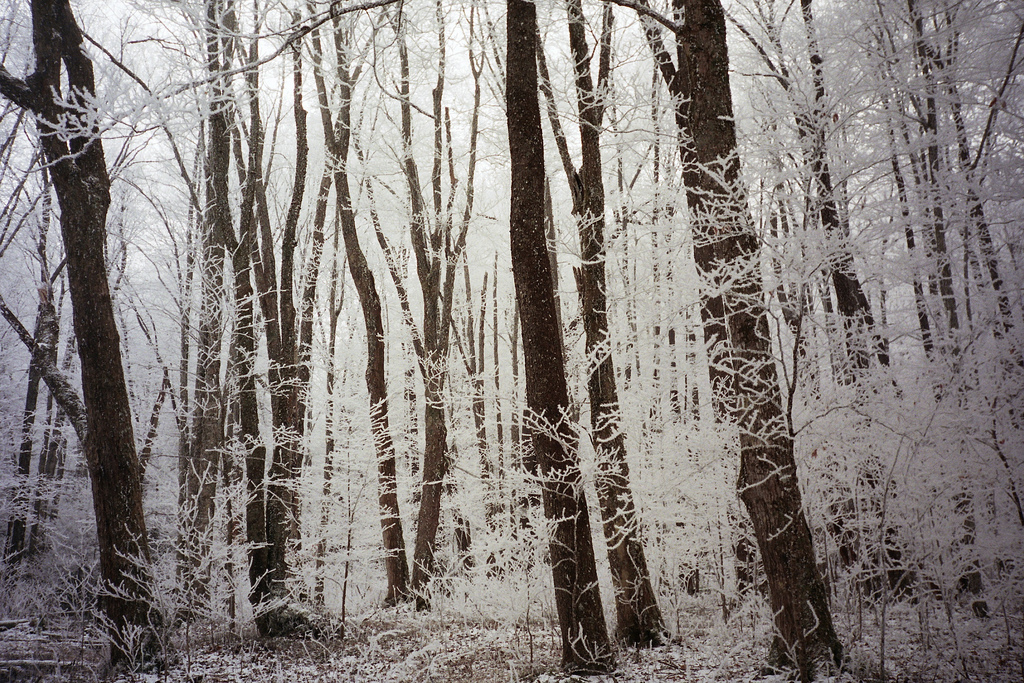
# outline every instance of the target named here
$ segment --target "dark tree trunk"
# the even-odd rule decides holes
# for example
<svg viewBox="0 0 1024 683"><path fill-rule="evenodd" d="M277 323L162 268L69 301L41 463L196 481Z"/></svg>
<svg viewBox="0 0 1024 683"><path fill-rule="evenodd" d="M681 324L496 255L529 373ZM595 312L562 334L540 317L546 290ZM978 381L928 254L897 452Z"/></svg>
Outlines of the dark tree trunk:
<svg viewBox="0 0 1024 683"><path fill-rule="evenodd" d="M797 126L802 138L810 139L811 170L818 194L817 213L826 235L836 253L831 257L828 267L837 301L837 306L846 329L847 357L854 372L868 368L870 355L874 354L881 365L889 365L889 358L878 336L870 306L854 267L853 256L845 246L835 245L836 241L849 240L849 225L840 214L826 147L827 115L824 109L826 96L824 83L823 62L815 32L811 0L801 0L801 9L807 36L814 91L814 110L808 115L798 116ZM863 335L872 335L871 349L866 348Z"/></svg>
<svg viewBox="0 0 1024 683"><path fill-rule="evenodd" d="M650 580L639 519L633 501L624 435L620 423L618 394L608 328L605 260L605 201L600 144L604 105L598 93L607 83L610 66L612 9L605 5L601 42L597 89L592 80L584 17L580 0L568 0L569 41L574 64L582 146L582 164L578 175L569 180L578 182L576 204L581 250L581 263L577 277L586 342L592 443L596 453L599 472L597 487L610 568L614 584L618 639L631 646L647 646L660 643L663 627L661 615Z"/></svg>
<svg viewBox="0 0 1024 683"><path fill-rule="evenodd" d="M245 87L249 102L248 157L243 164L240 149L236 153L242 191L237 244L232 244L233 288L236 314L231 346L233 373L236 381L238 436L237 447L243 455L246 486L245 529L247 548L247 565L250 587L248 597L256 616L256 624L261 636L271 635L273 616L264 608L271 595L271 574L269 549L267 543L267 449L260 434L255 368L258 336L255 308L257 298L264 314L277 308L271 293L267 270L274 267L260 251L257 236L259 221L259 203L263 183L262 170L264 143L259 97L259 69L250 67L245 74ZM279 350L279 329L276 317L264 320L269 355ZM253 38L248 47L247 62L253 64L259 60L258 41Z"/></svg>
<svg viewBox="0 0 1024 683"><path fill-rule="evenodd" d="M379 482L379 502L384 549L387 554L385 561L388 582L387 601L392 604L406 599L408 592L408 569L397 492L395 452L389 428L387 394L384 358L385 354L381 304L373 276L359 244L348 186L347 172L340 170L336 176L338 200L342 207L341 224L350 270L363 311L367 345L366 383L370 401L371 430L376 450Z"/></svg>
<svg viewBox="0 0 1024 683"><path fill-rule="evenodd" d="M474 105L470 135L470 160L467 175L467 200L459 235L453 236L453 212L456 184L451 147L451 126L448 113L443 104L446 70L445 14L443 3L439 0L435 5L438 45L438 75L432 94L434 145L431 185L433 220L429 219L421 191L418 169L413 152L412 111L410 98L409 62L404 33L400 38L399 49L401 76L401 121L404 158L402 164L409 190L411 214L410 233L423 302L422 342L416 348L424 385L424 428L425 444L411 587L417 594L417 608L422 609L429 607L425 587L435 571L436 538L440 520L442 492L451 488L446 482L453 458L448 451L448 428L443 394L447 378L455 278L465 243L472 210L479 108L479 68L470 52L471 71L474 77ZM416 336L407 300L402 293L401 278L392 267L392 274L403 302L403 313ZM449 189L446 199L443 184L447 134ZM379 230L378 235L387 250Z"/></svg>
<svg viewBox="0 0 1024 683"><path fill-rule="evenodd" d="M189 600L188 611L194 614L208 596L210 531L224 440L221 384L225 251L227 236L232 233L229 192L230 146L227 104L228 85L222 73L229 68L224 6L222 0L206 0L206 30L207 70L212 80L209 95L212 107L206 120L205 203L202 207L202 225L200 271L200 304L196 359L196 375L192 423L187 457L182 460L180 510L179 568Z"/></svg>
<svg viewBox="0 0 1024 683"><path fill-rule="evenodd" d="M557 609L562 636L562 661L566 669L597 673L613 670L614 658L609 642L599 593L588 510L581 485L574 432L565 415L569 407L564 361L561 348L544 223L543 195L545 174L536 64L536 6L525 0L507 0L507 60L506 96L512 182L510 226L513 273L522 322L527 394L533 442L542 481L545 514L555 525L549 548Z"/></svg>
<svg viewBox="0 0 1024 683"><path fill-rule="evenodd" d="M467 318L465 333L468 345L468 353L466 361L467 369L473 387L472 412L476 434L478 454L482 465L481 477L490 478L495 475L494 466L488 455L488 444L486 424L486 410L484 380L486 354L483 347L485 323L486 293L488 282L488 274L485 270L481 287L479 315L479 334L474 314L469 266L466 262L464 269L466 292Z"/></svg>
<svg viewBox="0 0 1024 683"><path fill-rule="evenodd" d="M74 331L67 341L64 360L58 369L56 353L59 324L57 312L61 305L51 302L40 309L43 318L37 320L36 336L32 337L0 297L0 312L30 352L34 368L47 386L49 392L46 404L47 425L40 448L38 463L38 479L25 502L31 509L31 524L25 532L27 556L32 557L45 548L45 521L53 518L59 502L59 491L52 486L63 478L67 441L63 429L70 420L80 442L84 444L86 433L86 419L85 408L80 397L67 378L75 348ZM53 296L50 276L45 283L48 298ZM48 348L52 336L52 348Z"/></svg>
<svg viewBox="0 0 1024 683"><path fill-rule="evenodd" d="M390 432L385 367L385 343L381 302L373 275L359 242L351 199L347 165L351 135L351 92L353 80L344 56L344 45L337 45L341 105L337 113L337 134L331 153L336 163L335 186L340 226L350 271L362 309L366 334L367 364L365 379L370 401L371 431L376 452L378 475L378 497L387 579L387 603L393 604L407 599L409 590L408 566L397 491L395 450Z"/></svg>
<svg viewBox="0 0 1024 683"><path fill-rule="evenodd" d="M164 366L161 384L151 410L146 435L139 453L140 467L143 479L149 463L159 431L160 414L172 388L169 370Z"/></svg>
<svg viewBox="0 0 1024 683"><path fill-rule="evenodd" d="M729 82L724 9L719 0L674 0L675 11L686 20L676 33L679 70L674 67L662 43L659 28L647 19L645 29L659 67L676 104L676 121L681 134L680 152L698 272L714 295L702 294L702 311L716 413L740 428L740 459L739 492L751 518L768 581L771 606L776 629L769 659L770 666L796 669L804 681L841 664L842 649L833 627L824 582L818 571L810 530L805 516L797 479L791 428L787 421L771 345L759 265L759 247L739 178L740 171ZM721 291L727 276L732 286Z"/></svg>
<svg viewBox="0 0 1024 683"><path fill-rule="evenodd" d="M400 44L402 109L401 113L402 133L405 156L403 167L409 188L412 217L410 231L423 301L422 352L419 359L424 381L424 434L425 440L419 510L414 549L411 588L417 592L417 608L422 609L429 607L424 590L435 569L436 536L440 520L441 497L450 462L447 441L447 428L442 393L447 374L449 320L442 319L442 312L446 307L442 298L442 280L446 270L443 257L449 232L442 211L441 171L443 142L443 116L442 107L445 73L444 16L439 3L436 19L439 23L439 62L438 77L433 93L434 137L434 163L431 179L435 213L434 226L429 225L421 192L418 170L412 150L412 130L408 55L404 35Z"/></svg>
<svg viewBox="0 0 1024 683"><path fill-rule="evenodd" d="M270 596L266 509L266 447L260 434L255 365L257 346L257 330L255 322L255 293L253 285L253 257L256 247L256 219L255 207L263 151L261 127L257 124L250 129L249 151L240 210L238 245L232 250L236 315L232 345L234 374L237 382L238 446L245 459L246 495L245 522L250 587L249 600L257 615L257 626L262 635L267 635L267 624L259 616L265 603ZM254 68L246 77L246 85L252 100L252 122L260 119L256 97L258 73ZM252 62L257 58L254 41L249 58Z"/></svg>
<svg viewBox="0 0 1024 683"><path fill-rule="evenodd" d="M30 362L22 427L22 436L16 463L19 481L15 499L15 511L8 523L6 543L3 560L10 563L18 562L24 557L29 545L30 492L32 487L29 481L33 449L32 430L36 420L42 370L44 366L56 367L59 326L45 267L43 273L44 282L40 288L34 337L35 343Z"/></svg>
<svg viewBox="0 0 1024 683"><path fill-rule="evenodd" d="M47 410L50 418L39 455L38 472L40 484L33 506L34 518L30 531L28 552L30 556L36 555L46 547L44 521L52 519L59 504L59 496L55 486L63 477L67 440L63 433L63 429L68 419L62 407L54 402L52 393L47 402Z"/></svg>
<svg viewBox="0 0 1024 683"><path fill-rule="evenodd" d="M161 617L151 608L148 540L142 504L141 478L132 429L132 418L120 352L120 344L104 259L107 211L110 204L110 185L101 140L89 114L95 88L92 64L83 49L83 37L67 0L32 0L32 14L35 72L25 81L14 78L0 66L0 92L16 104L33 112L39 121L40 140L59 203L75 329L81 365L86 422L84 449L91 481L99 544L101 576L107 589L100 601L112 631L112 657L116 662L137 653L140 645L145 656L156 654L152 631ZM62 63L65 68L68 104L60 101ZM137 627L142 641L126 642L125 636Z"/></svg>
<svg viewBox="0 0 1024 683"><path fill-rule="evenodd" d="M269 579L272 593L284 595L289 569L287 554L288 542L299 537L297 479L301 470L298 387L297 359L298 341L293 286L298 221L305 191L308 156L306 114L303 104L303 85L300 43L292 48L293 113L296 139L296 160L291 199L285 220L282 242L278 316L279 344L270 362L276 370L271 377L273 397L272 408L275 441L267 484L267 528Z"/></svg>
<svg viewBox="0 0 1024 683"><path fill-rule="evenodd" d="M947 335L955 355L959 352L959 342L954 338L960 327L958 308L953 286L951 257L946 242L947 225L943 200L943 154L940 148L937 98L940 94L935 71L935 61L924 34L924 20L915 0L908 0L910 23L913 28L914 44L918 67L924 78L925 87L924 106L921 118L922 133L927 142L923 172L926 182L932 222L928 243L937 269L937 287L946 315Z"/></svg>

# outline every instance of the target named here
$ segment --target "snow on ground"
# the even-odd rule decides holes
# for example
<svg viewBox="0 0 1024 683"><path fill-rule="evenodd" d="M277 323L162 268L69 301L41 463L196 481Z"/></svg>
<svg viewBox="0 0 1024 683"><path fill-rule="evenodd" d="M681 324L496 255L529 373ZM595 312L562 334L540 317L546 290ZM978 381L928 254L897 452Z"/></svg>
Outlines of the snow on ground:
<svg viewBox="0 0 1024 683"><path fill-rule="evenodd" d="M620 650L617 670L611 675L588 678L567 676L559 671L559 636L551 620L509 623L455 616L442 610L420 614L407 607L378 610L348 621L343 634L339 628L329 637L262 639L204 639L201 626L194 629L186 642L181 632L175 635L172 664L161 673L124 673L111 677L100 674L98 650L87 657L71 651L75 638L80 646L99 642L83 631L69 639L64 650L55 645L57 633L25 624L0 632L0 682L15 681L146 683L502 683L565 683L589 680L594 683L717 682L748 682L781 683L781 677L760 674L770 636L764 610L737 610L726 625L710 604L695 600L673 618L677 635L670 644L651 650ZM1007 683L1024 681L1024 654L1021 613L1001 612L980 620L960 605L948 613L940 604L900 603L890 606L885 621L885 668L888 681L899 683L959 683L963 681ZM830 683L855 683L878 680L881 640L880 613L866 607L858 613L836 613L836 624L848 652L848 669ZM66 662L63 667L31 670L6 667L5 662L51 659L56 655Z"/></svg>
<svg viewBox="0 0 1024 683"><path fill-rule="evenodd" d="M783 679L760 672L769 636L764 620L751 615L736 615L726 626L704 606L692 605L681 623L680 634L671 644L651 650L628 650L618 653L618 670L607 677L569 677L559 672L559 638L551 622L511 625L475 622L434 613L418 614L406 608L377 611L349 624L344 638L252 640L200 647L179 654L177 663L163 674L122 675L116 683L315 683L319 682L474 683L498 682L563 683L588 680L597 683L761 681L775 683ZM920 605L892 605L887 616L885 665L888 679L899 683L981 681L996 683L1018 683L1024 679L1024 650L1020 642L1020 616L999 615L983 620L959 614L955 633L938 621L943 612L930 615L935 622L922 626ZM848 683L878 680L879 636L877 613L864 610L857 623L845 614L838 620L848 651L848 671L832 679L833 683ZM858 627L865 635L851 634Z"/></svg>

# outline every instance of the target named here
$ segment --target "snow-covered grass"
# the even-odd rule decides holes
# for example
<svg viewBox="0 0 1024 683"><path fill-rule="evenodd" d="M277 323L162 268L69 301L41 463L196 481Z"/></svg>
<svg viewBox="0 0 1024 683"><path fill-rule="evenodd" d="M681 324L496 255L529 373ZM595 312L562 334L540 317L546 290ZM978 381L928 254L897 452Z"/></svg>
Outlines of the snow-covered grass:
<svg viewBox="0 0 1024 683"><path fill-rule="evenodd" d="M347 623L345 634L301 639L246 639L206 643L178 650L174 664L160 674L121 674L114 683L236 683L249 682L296 683L327 681L418 683L477 683L498 682L561 683L588 680L598 683L749 681L781 683L783 677L765 675L762 670L770 633L761 609L738 610L726 625L712 605L696 599L685 608L683 632L670 643L656 649L619 651L615 673L586 679L560 672L559 640L555 624L544 618L510 624L470 620L442 609L420 614L407 607L373 611ZM919 602L890 605L886 615L885 677L888 681L932 683L979 681L1009 683L1024 680L1024 649L1021 644L1021 615L1007 613L979 619L956 607L954 633L940 604ZM878 681L881 646L880 611L866 608L861 614L836 614L848 656L847 670L829 680L833 683Z"/></svg>

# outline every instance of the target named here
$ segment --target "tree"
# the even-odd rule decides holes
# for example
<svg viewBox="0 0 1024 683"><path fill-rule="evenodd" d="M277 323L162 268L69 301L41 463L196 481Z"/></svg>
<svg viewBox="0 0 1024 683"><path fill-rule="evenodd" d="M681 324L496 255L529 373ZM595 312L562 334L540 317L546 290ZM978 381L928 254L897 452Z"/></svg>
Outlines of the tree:
<svg viewBox="0 0 1024 683"><path fill-rule="evenodd" d="M385 341L381 300L374 276L359 241L351 193L348 168L350 145L352 138L352 92L359 69L351 66L347 51L347 32L335 24L335 41L340 102L333 132L327 136L328 151L335 166L334 180L339 223L349 269L363 313L367 350L365 379L370 405L371 432L376 452L378 475L378 500L387 578L386 602L393 604L408 598L409 574L397 489L397 473L395 451L389 424L387 384L385 370Z"/></svg>
<svg viewBox="0 0 1024 683"><path fill-rule="evenodd" d="M809 168L809 183L813 190L806 193L806 214L823 228L828 255L824 271L831 281L846 334L844 346L846 361L838 372L851 382L868 367L872 354L883 367L889 363L887 352L875 328L875 322L868 300L854 266L853 255L845 243L850 237L849 210L844 204L845 196L836 184L830 161L828 142L830 130L823 59L816 34L811 0L801 0L801 14L806 35L814 100L809 104L801 102L797 79L787 65L786 51L781 42L781 32L773 12L761 11L760 18L764 25L767 41L759 41L749 29L733 18L729 17L755 49L775 83L781 87L791 101L796 132L803 148L803 161ZM871 349L865 345L864 335L872 335ZM825 296L822 301L829 310L832 306L830 297Z"/></svg>
<svg viewBox="0 0 1024 683"><path fill-rule="evenodd" d="M29 516L31 489L29 482L33 449L32 430L37 418L40 385L44 367L56 367L59 336L59 320L53 300L53 291L47 266L46 253L45 227L41 226L38 250L41 278L34 333L32 337L34 345L31 351L25 406L23 413L20 444L17 459L17 471L20 480L16 500L19 509L8 523L5 545L2 560L6 562L17 562L24 559L32 542L30 535ZM48 212L49 208L45 203L42 210ZM45 449L40 458L45 458Z"/></svg>
<svg viewBox="0 0 1024 683"><path fill-rule="evenodd" d="M581 1L569 0L567 5L569 41L574 68L582 161L579 171L573 168L564 136L558 134L559 127L552 122L566 174L572 190L581 248L581 263L576 273L586 343L588 396L590 404L591 440L596 453L599 470L597 489L609 562L614 585L618 638L628 645L639 646L660 643L663 627L661 615L650 580L640 523L633 499L624 433L620 423L619 399L609 335L605 235L605 194L600 144L611 65L612 6L605 4L599 43L599 61L596 87L591 73L587 29ZM542 89L548 101L549 114L555 111L551 87L544 72Z"/></svg>
<svg viewBox="0 0 1024 683"><path fill-rule="evenodd" d="M674 100L676 122L681 134L679 147L697 269L705 285L701 297L701 313L709 359L716 414L739 428L740 472L737 488L751 518L767 578L776 631L768 661L771 666L796 669L802 680L811 680L825 669L841 665L842 649L833 627L825 586L819 571L797 479L792 426L788 423L772 350L760 271L758 238L752 226L740 172L728 68L724 9L719 0L673 0L673 7L682 24L661 19L672 28L679 58L675 66L661 39L660 28L651 14L643 14L646 36L659 69Z"/></svg>
<svg viewBox="0 0 1024 683"><path fill-rule="evenodd" d="M225 298L224 294L226 249L234 236L229 195L230 152L228 83L222 73L230 67L230 47L223 3L219 0L207 0L205 29L207 70L212 80L209 97L211 106L203 131L206 135L202 148L205 152L203 167L204 204L196 210L201 223L200 244L198 248L200 299L196 349L196 369L192 421L185 457L179 462L179 510L182 525L179 552L179 566L191 611L195 611L208 595L210 549L214 503L225 440L225 420L221 380Z"/></svg>
<svg viewBox="0 0 1024 683"><path fill-rule="evenodd" d="M530 428L539 473L546 517L555 526L548 542L562 642L562 663L567 669L595 673L609 672L614 666L599 593L588 510L582 489L576 451L576 436L568 420L569 401L544 224L544 161L537 78L537 25L535 5L527 0L507 0L506 108L511 166L511 202L510 225L513 274L521 318Z"/></svg>
<svg viewBox="0 0 1024 683"><path fill-rule="evenodd" d="M457 188L452 149L450 116L444 102L446 63L445 14L441 1L435 4L438 44L438 76L432 95L433 135L433 160L430 179L433 218L422 195L419 172L414 153L409 58L406 42L406 18L400 15L398 20L400 72L401 131L403 147L402 169L409 189L411 217L410 235L423 302L422 327L416 330L405 290L382 231L376 231L388 258L390 270L399 295L406 321L412 328L418 363L424 383L424 447L420 503L414 550L411 587L417 594L417 605L421 610L429 606L424 590L435 569L436 538L440 520L442 494L452 459L448 449L448 427L443 394L447 380L456 274L465 246L472 211L476 157L477 132L475 128L470 132L470 159L467 174L465 210L458 234L454 234L454 202ZM449 183L447 198L443 186L446 134ZM478 118L479 94L474 99L473 120Z"/></svg>
<svg viewBox="0 0 1024 683"><path fill-rule="evenodd" d="M239 243L232 251L236 316L232 342L233 366L238 386L238 443L245 460L246 486L245 526L248 549L249 600L257 614L257 625L263 635L269 635L269 620L259 617L271 595L269 559L267 550L266 483L266 445L261 441L255 365L258 329L255 318L253 277L259 263L256 202L262 179L263 134L258 94L259 70L253 67L245 73L245 85L249 103L249 151L239 218ZM258 39L253 39L249 46L248 62L255 63L259 60Z"/></svg>
<svg viewBox="0 0 1024 683"><path fill-rule="evenodd" d="M22 80L0 67L0 93L10 101L32 113L58 201L81 370L86 422L84 449L90 475L100 551L100 565L104 588L102 606L111 631L112 659L116 662L131 657L133 630L141 629L148 654L155 654L151 631L159 619L150 601L149 549L142 500L141 472L133 438L131 412L120 353L120 343L104 260L107 212L110 205L110 179L94 111L95 86L92 62L84 50L82 32L71 10L69 0L31 0L35 70Z"/></svg>

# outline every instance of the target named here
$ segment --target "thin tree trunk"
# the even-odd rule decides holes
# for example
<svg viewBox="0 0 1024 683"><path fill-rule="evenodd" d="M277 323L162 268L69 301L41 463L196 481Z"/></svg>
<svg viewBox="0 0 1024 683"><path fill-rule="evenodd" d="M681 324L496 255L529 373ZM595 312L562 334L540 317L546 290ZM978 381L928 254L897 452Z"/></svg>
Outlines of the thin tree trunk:
<svg viewBox="0 0 1024 683"><path fill-rule="evenodd" d="M908 0L907 4L914 33L914 47L919 69L924 77L926 89L924 98L924 110L920 112L922 131L928 142L925 151L925 161L923 168L928 186L928 195L931 201L932 230L929 237L932 254L936 261L938 289L946 313L947 331L951 338L960 327L958 310L953 285L951 260L946 243L946 229L945 210L941 198L942 163L940 151L937 102L938 88L934 58L924 36L924 20L914 0ZM953 341L954 351L959 347L958 342Z"/></svg>
<svg viewBox="0 0 1024 683"><path fill-rule="evenodd" d="M221 416L221 353L223 329L225 245L229 235L233 234L229 195L230 147L227 79L222 75L230 66L227 18L229 7L223 0L206 0L206 46L207 70L212 79L209 96L211 104L206 126L205 203L203 207L200 267L200 305L196 359L196 378L191 437L188 456L183 463L186 471L178 477L184 484L180 510L179 568L189 596L189 612L193 612L208 598L210 532L220 459L224 443L224 426Z"/></svg>
<svg viewBox="0 0 1024 683"><path fill-rule="evenodd" d="M299 539L299 501L296 486L302 463L300 433L298 426L298 378L297 367L298 335L293 286L298 222L305 190L308 156L306 113L303 103L303 70L301 56L301 44L297 43L292 50L292 82L296 148L295 167L290 204L285 219L282 242L278 316L280 335L279 354L272 357L271 362L277 369L277 377L272 379L275 444L268 474L267 517L267 534L271 592L283 594L289 573L287 550L289 541Z"/></svg>
<svg viewBox="0 0 1024 683"><path fill-rule="evenodd" d="M829 270L839 309L845 327L848 358L855 373L868 368L870 355L875 355L881 365L888 366L889 359L882 346L868 300L854 268L853 256L845 244L834 245L837 240L843 241L849 239L849 226L839 210L829 162L826 141L826 122L823 61L816 37L811 0L801 0L801 7L807 38L814 90L814 108L803 127L798 119L798 128L811 142L811 170L818 194L818 214L826 235L837 252L829 264ZM872 335L872 349L865 348L863 335Z"/></svg>
<svg viewBox="0 0 1024 683"><path fill-rule="evenodd" d="M488 284L489 273L485 270L481 287L479 318L474 312L473 296L468 262L464 261L463 266L467 315L462 335L456 335L456 342L463 353L465 367L473 389L471 408L476 438L476 444L481 466L481 478L490 481L496 476L496 468L489 455L486 422L486 410L484 384L485 356L483 345L483 337L486 308L486 292ZM494 507L489 503L487 515L488 523L492 521ZM478 319L480 333L478 344L477 325ZM464 346L461 340L463 336L467 340Z"/></svg>
<svg viewBox="0 0 1024 683"><path fill-rule="evenodd" d="M51 393L47 402L47 412L51 415L40 453L38 468L39 485L33 507L33 523L30 529L28 555L33 556L39 554L46 546L44 520L52 519L59 503L59 483L63 478L64 462L66 453L67 441L63 433L63 429L67 421L67 417L60 405L56 404Z"/></svg>
<svg viewBox="0 0 1024 683"><path fill-rule="evenodd" d="M325 581L324 570L327 547L327 536L330 519L330 510L333 505L331 494L336 444L336 416L340 403L337 396L336 380L338 323L345 301L344 272L345 262L338 262L341 258L339 251L340 231L335 229L333 239L329 300L328 342L326 388L327 402L325 413L325 455L321 507L321 537L316 551L317 563L317 583L315 591L315 601L322 606L325 601ZM340 383L344 385L344 374Z"/></svg>
<svg viewBox="0 0 1024 683"><path fill-rule="evenodd" d="M807 190L807 213L814 216L824 230L829 246L829 258L824 270L831 280L845 332L844 348L846 357L841 375L851 380L868 367L871 355L875 355L881 365L888 365L889 360L881 339L877 333L869 303L854 269L853 255L843 242L850 237L849 225L837 196L840 189L834 186L827 146L827 128L826 97L822 58L815 33L811 0L801 0L801 10L807 41L814 93L813 107L809 110L802 105L802 100L794 96L794 83L790 72L781 57L776 64L762 43L735 19L730 19L759 54L771 74L787 93L795 106L795 127L800 141L805 144L805 156L810 162L810 181L815 191ZM772 46L779 55L784 54L778 27L770 23L766 28ZM872 335L871 348L866 347L864 335Z"/></svg>
<svg viewBox="0 0 1024 683"><path fill-rule="evenodd" d="M232 341L232 364L237 382L238 446L244 457L246 492L245 521L249 582L249 599L256 615L257 627L262 635L269 635L264 606L270 595L266 505L266 448L260 433L256 380L257 329L255 319L255 291L253 285L253 257L256 247L256 222L255 205L262 161L262 145L261 132L257 123L250 129L249 152L240 212L238 245L232 250L236 318ZM256 97L256 69L246 74L249 96ZM253 61L257 58L254 40L248 60ZM258 118L258 104L254 104L253 120Z"/></svg>
<svg viewBox="0 0 1024 683"><path fill-rule="evenodd" d="M18 488L14 498L15 510L8 524L3 561L13 564L23 559L28 549L30 540L28 536L31 508L30 493L33 488L30 481L33 448L32 431L36 420L40 385L43 365L56 366L59 329L56 311L52 301L53 292L49 285L49 278L44 265L42 274L44 283L40 286L34 337L35 343L30 362L25 404L23 413L21 441L16 462L17 472L19 479ZM40 246L40 254L45 258L45 241Z"/></svg>
<svg viewBox="0 0 1024 683"><path fill-rule="evenodd" d="M609 642L599 593L588 511L581 485L574 430L566 421L569 407L565 370L553 293L553 282L544 227L543 184L545 178L542 131L537 91L537 25L535 4L524 0L507 0L506 96L512 180L510 225L513 272L522 321L527 393L533 442L542 481L545 514L554 526L549 546L556 605L562 636L562 663L567 669L604 674L614 668L614 658Z"/></svg>
<svg viewBox="0 0 1024 683"><path fill-rule="evenodd" d="M424 588L435 570L436 537L440 519L441 497L452 459L448 454L448 433L443 394L448 375L451 323L457 265L464 250L473 201L479 102L479 69L471 51L470 59L474 82L474 107L470 137L470 161L467 176L467 201L459 234L453 238L453 212L456 184L451 147L450 121L443 105L446 70L445 11L440 0L435 4L435 17L438 33L438 76L432 93L434 145L431 185L433 205L433 225L428 218L414 155L408 57L404 34L400 36L399 49L401 76L401 128L404 156L402 164L409 190L411 214L410 233L423 302L422 345L417 349L424 385L424 415L425 445L411 587L416 592L417 608L422 609L429 607ZM442 172L445 160L446 131L450 185L447 201L444 196ZM402 312L417 335L406 306ZM391 269L397 288L400 280Z"/></svg>
<svg viewBox="0 0 1024 683"><path fill-rule="evenodd" d="M568 0L569 41L574 65L582 147L582 167L569 181L578 184L575 202L581 249L581 263L578 273L579 294L586 341L592 444L595 450L599 471L596 488L602 515L603 527L615 593L618 638L630 646L647 646L660 643L664 628L648 571L640 524L633 500L624 436L620 426L619 401L609 337L606 288L605 201L600 144L604 107L600 94L607 86L610 64L612 8L605 4L599 51L598 83L596 89L592 79L585 21L580 0Z"/></svg>
<svg viewBox="0 0 1024 683"><path fill-rule="evenodd" d="M492 291L492 348L494 369L493 373L495 398L494 406L497 448L497 469L501 469L505 444L502 409L499 346L500 337L498 333L499 325L498 292L498 260L496 254L494 263ZM483 373L484 354L484 305L481 301L481 322L479 332L480 362L480 372ZM482 299L486 296L486 279L482 293Z"/></svg>
<svg viewBox="0 0 1024 683"><path fill-rule="evenodd" d="M331 152L336 164L335 179L336 197L340 226L349 268L362 309L366 334L367 366L365 377L370 403L371 430L376 454L379 486L378 493L387 580L386 602L393 604L408 599L408 567L397 492L395 452L389 426L387 388L385 369L385 343L381 302L373 275L359 242L351 199L347 165L351 135L351 93L353 81L346 56L343 33L335 25L335 41L340 92L340 105L337 111L336 131Z"/></svg>
<svg viewBox="0 0 1024 683"><path fill-rule="evenodd" d="M424 432L425 440L419 510L413 562L411 589L417 592L417 607L422 610L429 606L423 591L436 566L434 558L443 483L449 467L446 418L444 412L442 391L447 373L447 344L442 347L441 337L447 337L449 322L441 320L442 297L441 284L446 265L451 269L455 264L442 264L443 246L448 237L442 203L441 170L443 147L442 106L445 76L444 14L438 2L436 16L438 24L438 76L433 92L434 142L434 164L431 176L435 216L433 227L429 226L420 188L419 175L412 149L412 132L408 53L403 35L399 46L401 63L401 104L402 134L405 157L403 165L409 189L412 216L410 230L423 302L422 336L423 354L421 361L424 386Z"/></svg>
<svg viewBox="0 0 1024 683"><path fill-rule="evenodd" d="M162 409L172 389L169 370L164 366L161 384L150 413L146 435L139 453L139 457L141 472L144 478L154 448L159 428L159 420Z"/></svg>

